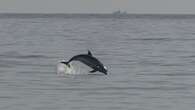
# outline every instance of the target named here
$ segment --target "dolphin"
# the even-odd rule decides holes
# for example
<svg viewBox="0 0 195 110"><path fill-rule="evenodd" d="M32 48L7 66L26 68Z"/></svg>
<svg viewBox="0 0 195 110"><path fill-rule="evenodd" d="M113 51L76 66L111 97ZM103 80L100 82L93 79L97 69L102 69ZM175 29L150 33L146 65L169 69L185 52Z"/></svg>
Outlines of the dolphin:
<svg viewBox="0 0 195 110"><path fill-rule="evenodd" d="M106 76L107 74L107 69L97 58L93 56L91 52L88 50L88 54L82 54L74 56L67 62L63 61L59 63L61 63L66 64L69 68L70 66L69 62L70 63L72 61L79 61L92 68L93 70L90 71L90 73L93 73L97 71L104 73Z"/></svg>

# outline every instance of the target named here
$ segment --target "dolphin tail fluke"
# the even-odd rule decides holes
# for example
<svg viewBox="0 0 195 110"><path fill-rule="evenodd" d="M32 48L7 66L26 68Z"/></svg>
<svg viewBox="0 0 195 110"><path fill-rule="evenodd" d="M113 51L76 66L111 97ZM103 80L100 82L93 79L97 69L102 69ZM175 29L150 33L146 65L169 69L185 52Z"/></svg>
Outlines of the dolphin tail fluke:
<svg viewBox="0 0 195 110"><path fill-rule="evenodd" d="M69 62L61 61L63 62L59 62L65 64L69 67L70 67L70 66Z"/></svg>

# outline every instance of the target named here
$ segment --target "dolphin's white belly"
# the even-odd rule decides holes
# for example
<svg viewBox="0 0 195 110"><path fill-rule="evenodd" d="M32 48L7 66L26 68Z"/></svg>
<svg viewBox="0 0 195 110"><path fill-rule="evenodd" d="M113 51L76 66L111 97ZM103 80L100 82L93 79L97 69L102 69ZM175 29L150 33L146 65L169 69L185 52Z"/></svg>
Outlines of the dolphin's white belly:
<svg viewBox="0 0 195 110"><path fill-rule="evenodd" d="M87 75L90 69L89 67L78 61L74 61L70 63L70 67L65 64L59 63L57 66L57 74L61 76L68 74L86 74L87 72Z"/></svg>

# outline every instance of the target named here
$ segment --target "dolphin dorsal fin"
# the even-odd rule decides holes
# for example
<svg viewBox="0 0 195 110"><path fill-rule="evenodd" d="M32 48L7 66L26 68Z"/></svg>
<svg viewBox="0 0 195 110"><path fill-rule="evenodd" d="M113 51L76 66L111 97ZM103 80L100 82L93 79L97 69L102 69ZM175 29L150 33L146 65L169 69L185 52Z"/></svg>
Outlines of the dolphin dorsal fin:
<svg viewBox="0 0 195 110"><path fill-rule="evenodd" d="M92 56L92 52L91 54L90 50L88 50L88 55L91 56Z"/></svg>

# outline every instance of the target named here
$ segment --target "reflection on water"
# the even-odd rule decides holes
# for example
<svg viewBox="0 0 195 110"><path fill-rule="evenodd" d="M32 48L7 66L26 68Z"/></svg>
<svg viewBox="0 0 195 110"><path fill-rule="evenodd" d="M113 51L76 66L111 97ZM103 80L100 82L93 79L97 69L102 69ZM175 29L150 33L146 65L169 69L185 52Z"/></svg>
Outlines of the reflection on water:
<svg viewBox="0 0 195 110"><path fill-rule="evenodd" d="M195 42L194 37L195 23L193 18L184 18L149 17L137 18L132 16L123 18L109 18L83 17L79 18L47 17L18 18L4 19L0 18L0 100L0 109L5 110L36 110L62 110L66 109L73 110L126 110L192 110L195 108L195 97L194 93L195 89L195 56ZM91 69L79 64L77 68L81 74L60 76L57 75L56 66L62 59L69 60L73 55L86 53L88 49L108 67L109 75L104 75L100 73L88 74Z"/></svg>

